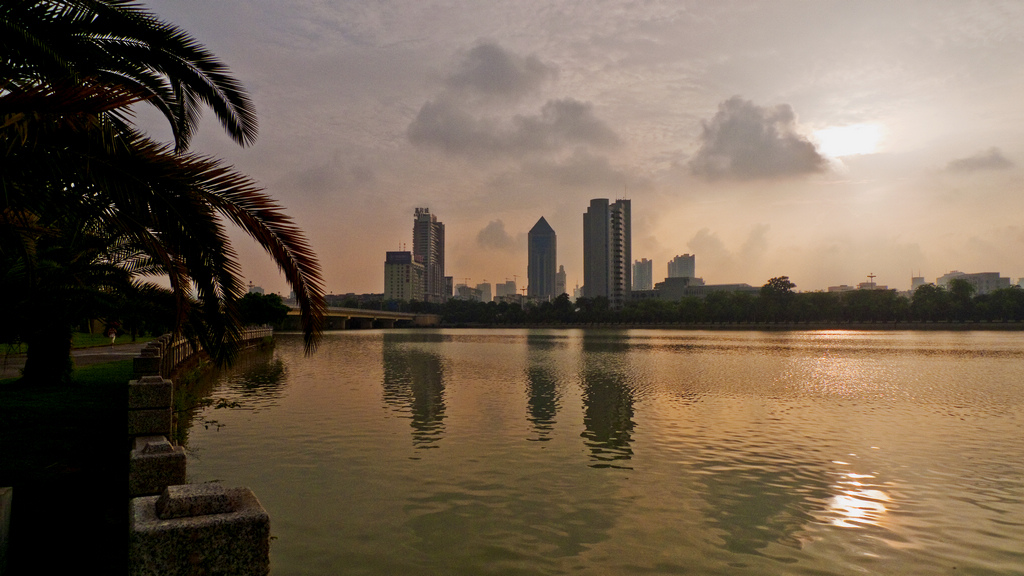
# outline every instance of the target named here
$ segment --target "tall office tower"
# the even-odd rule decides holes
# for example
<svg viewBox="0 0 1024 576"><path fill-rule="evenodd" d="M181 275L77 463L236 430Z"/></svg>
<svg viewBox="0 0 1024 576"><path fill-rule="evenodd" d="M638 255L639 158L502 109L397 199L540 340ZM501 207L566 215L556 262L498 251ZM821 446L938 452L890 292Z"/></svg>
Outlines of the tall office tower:
<svg viewBox="0 0 1024 576"><path fill-rule="evenodd" d="M528 296L544 300L553 300L555 296L556 254L556 235L554 231L542 216L528 234Z"/></svg>
<svg viewBox="0 0 1024 576"><path fill-rule="evenodd" d="M422 300L429 302L443 302L446 298L446 286L444 270L444 226L435 216L430 213L428 208L416 208L414 218L413 241L413 255L417 261L422 262L425 270L424 289Z"/></svg>
<svg viewBox="0 0 1024 576"><path fill-rule="evenodd" d="M611 203L606 199L593 199L587 211L583 216L584 230L584 277L583 296L590 298L601 296L608 298L611 308L619 309L629 299L632 286L631 277L631 233L630 200L621 200Z"/></svg>
<svg viewBox="0 0 1024 576"><path fill-rule="evenodd" d="M653 290L653 261L644 258L633 263L632 290Z"/></svg>
<svg viewBox="0 0 1024 576"><path fill-rule="evenodd" d="M559 269L555 277L555 291L556 297L563 294L567 294L567 288L566 273L563 265L559 265Z"/></svg>
<svg viewBox="0 0 1024 576"><path fill-rule="evenodd" d="M425 270L423 264L415 260L412 253L407 251L386 251L384 299L405 301L422 299L424 292L423 282Z"/></svg>
<svg viewBox="0 0 1024 576"><path fill-rule="evenodd" d="M684 277L695 278L695 255L685 254L680 256L678 255L668 263L668 277Z"/></svg>

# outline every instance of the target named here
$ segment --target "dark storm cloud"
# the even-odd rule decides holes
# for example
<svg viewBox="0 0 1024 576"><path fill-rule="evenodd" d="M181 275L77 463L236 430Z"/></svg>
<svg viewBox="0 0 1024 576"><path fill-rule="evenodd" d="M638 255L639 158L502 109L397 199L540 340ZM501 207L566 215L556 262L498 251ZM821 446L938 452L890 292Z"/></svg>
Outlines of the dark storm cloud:
<svg viewBox="0 0 1024 576"><path fill-rule="evenodd" d="M994 147L985 151L966 158L957 159L950 161L947 165L947 170L955 172L971 172L985 170L997 170L1008 169L1016 165L1004 156L999 148Z"/></svg>
<svg viewBox="0 0 1024 576"><path fill-rule="evenodd" d="M468 91L489 97L517 99L538 89L548 80L556 75L555 69L543 63L535 56L524 57L511 53L494 43L481 43L468 52L458 71L449 77L446 83L448 87L456 91Z"/></svg>
<svg viewBox="0 0 1024 576"><path fill-rule="evenodd" d="M701 147L688 164L694 174L710 179L730 178L743 180L791 177L823 171L827 163L810 141L796 131L796 117L791 107L785 104L763 108L737 96L720 103L718 111L711 120L702 122Z"/></svg>
<svg viewBox="0 0 1024 576"><path fill-rule="evenodd" d="M480 248L488 249L511 250L515 248L517 244L516 240L508 234L501 218L488 223L485 227L478 232L477 237L477 243Z"/></svg>
<svg viewBox="0 0 1024 576"><path fill-rule="evenodd" d="M408 129L408 137L413 144L441 149L452 154L468 156L519 156L561 149L566 146L583 145L605 147L617 144L619 140L616 134L602 121L594 115L591 104L569 99L548 101L537 115L516 115L506 126L491 118L477 118L465 111L459 103L448 97L425 103Z"/></svg>

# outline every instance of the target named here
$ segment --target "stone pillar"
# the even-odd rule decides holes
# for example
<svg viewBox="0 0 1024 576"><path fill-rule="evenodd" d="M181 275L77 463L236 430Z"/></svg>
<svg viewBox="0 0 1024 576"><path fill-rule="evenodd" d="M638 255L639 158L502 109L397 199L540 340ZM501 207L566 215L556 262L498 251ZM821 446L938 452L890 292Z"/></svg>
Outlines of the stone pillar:
<svg viewBox="0 0 1024 576"><path fill-rule="evenodd" d="M139 356L133 357L133 374L136 378L154 375L159 376L160 372L162 352L162 346L156 342L150 342L146 347L141 350Z"/></svg>
<svg viewBox="0 0 1024 576"><path fill-rule="evenodd" d="M167 487L160 496L136 498L130 501L130 527L129 576L153 575L170 576L202 574L267 575L269 571L270 522L268 514L249 488L226 489L218 484L190 484Z"/></svg>
<svg viewBox="0 0 1024 576"><path fill-rule="evenodd" d="M184 484L186 480L186 456L183 446L173 446L164 436L145 436L135 438L135 447L130 451L129 468L129 497L161 494L168 486Z"/></svg>
<svg viewBox="0 0 1024 576"><path fill-rule="evenodd" d="M130 438L141 436L171 436L172 401L173 387L172 382L159 376L145 376L135 380L130 381L128 387L128 432Z"/></svg>

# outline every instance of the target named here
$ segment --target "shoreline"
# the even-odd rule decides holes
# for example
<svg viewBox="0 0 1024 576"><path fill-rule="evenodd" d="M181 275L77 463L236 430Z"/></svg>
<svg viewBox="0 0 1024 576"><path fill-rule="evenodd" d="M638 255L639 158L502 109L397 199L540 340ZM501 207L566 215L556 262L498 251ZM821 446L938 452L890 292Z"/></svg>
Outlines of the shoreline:
<svg viewBox="0 0 1024 576"><path fill-rule="evenodd" d="M684 330L786 331L829 330L912 331L1024 331L1024 322L832 322L724 323L669 323L632 323L628 322L616 323L561 324L490 324L464 323L442 324L437 328L478 328L485 329L508 328L539 329L659 329Z"/></svg>

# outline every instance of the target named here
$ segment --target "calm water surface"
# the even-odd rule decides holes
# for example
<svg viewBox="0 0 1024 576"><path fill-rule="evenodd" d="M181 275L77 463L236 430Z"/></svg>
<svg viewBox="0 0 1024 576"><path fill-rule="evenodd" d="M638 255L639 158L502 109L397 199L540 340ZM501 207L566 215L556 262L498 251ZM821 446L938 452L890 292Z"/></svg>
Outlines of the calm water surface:
<svg viewBox="0 0 1024 576"><path fill-rule="evenodd" d="M188 434L190 481L251 487L272 516L272 574L902 574L1024 575L1024 333L815 331L782 333L742 332L531 330L421 330L330 332L317 355L304 359L298 335L278 335L274 352L256 354L212 382L215 404L195 414Z"/></svg>

